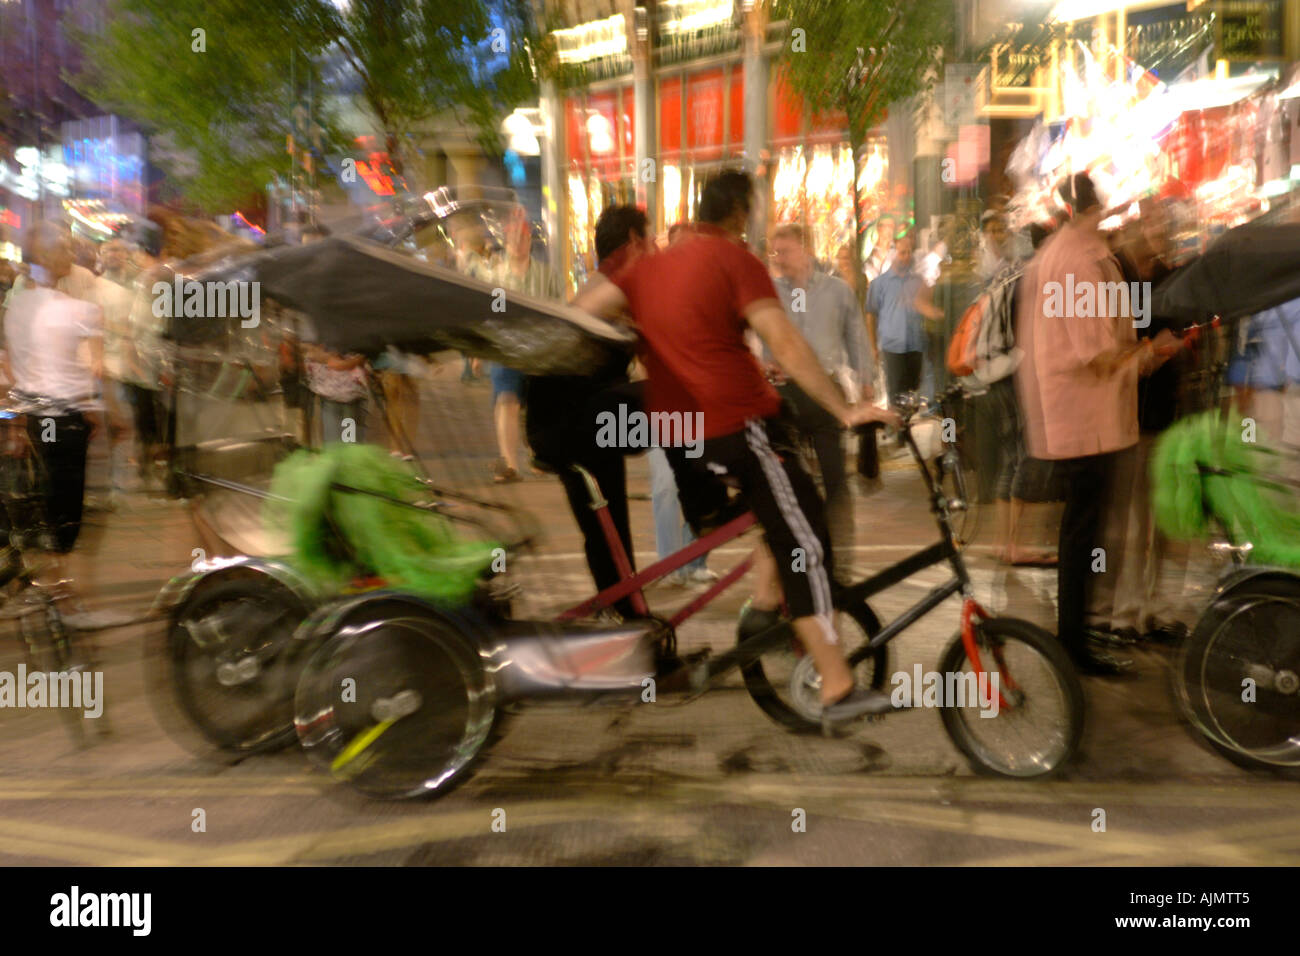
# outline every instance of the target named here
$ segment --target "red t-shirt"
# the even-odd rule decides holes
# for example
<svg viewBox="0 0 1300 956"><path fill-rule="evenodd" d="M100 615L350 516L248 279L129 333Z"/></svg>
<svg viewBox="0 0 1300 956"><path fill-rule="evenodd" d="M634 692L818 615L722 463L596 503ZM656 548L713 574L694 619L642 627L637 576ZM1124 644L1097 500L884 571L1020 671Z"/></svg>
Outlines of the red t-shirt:
<svg viewBox="0 0 1300 956"><path fill-rule="evenodd" d="M740 430L748 418L774 416L780 408L780 397L765 377L745 341L745 307L764 298L780 299L762 262L720 228L700 223L671 247L652 255L640 257L611 278L625 295L646 347L644 356L648 377L646 401L648 411L704 413L703 438L714 438Z"/></svg>

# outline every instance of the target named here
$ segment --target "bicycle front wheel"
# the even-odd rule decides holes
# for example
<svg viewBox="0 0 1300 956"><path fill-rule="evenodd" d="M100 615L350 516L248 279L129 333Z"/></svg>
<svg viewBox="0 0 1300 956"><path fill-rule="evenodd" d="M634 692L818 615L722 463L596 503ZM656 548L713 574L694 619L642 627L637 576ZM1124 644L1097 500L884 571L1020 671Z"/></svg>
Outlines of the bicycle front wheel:
<svg viewBox="0 0 1300 956"><path fill-rule="evenodd" d="M996 616L976 626L976 645L984 680L979 678L959 634L939 662L941 678L955 689L966 689L966 693L944 693L941 708L942 722L954 743L977 771L1008 777L1025 778L1053 775L1075 755L1084 729L1084 699L1082 687L1069 657L1055 638L1028 621Z"/></svg>

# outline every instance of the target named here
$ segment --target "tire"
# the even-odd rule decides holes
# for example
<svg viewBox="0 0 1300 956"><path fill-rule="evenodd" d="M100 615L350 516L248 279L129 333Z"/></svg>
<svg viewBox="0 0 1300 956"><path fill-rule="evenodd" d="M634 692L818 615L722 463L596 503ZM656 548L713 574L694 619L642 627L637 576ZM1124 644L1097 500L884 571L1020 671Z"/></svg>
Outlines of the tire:
<svg viewBox="0 0 1300 956"><path fill-rule="evenodd" d="M40 608L20 617L18 621L32 667L36 671L64 673L84 671L87 667L73 644L71 636L64 625L56 603L48 594L39 593ZM83 711L73 708L58 707L59 715L72 742L78 749L87 745Z"/></svg>
<svg viewBox="0 0 1300 956"><path fill-rule="evenodd" d="M760 709L777 723L795 733L821 733L820 679L810 655L804 653L792 633L790 643L778 650L771 651L740 669L746 689ZM864 601L855 605L838 608L842 612L839 621L842 640L851 660L867 641L882 629L878 617ZM866 654L852 666L859 685L879 690L884 686L889 674L887 645ZM852 631L844 627L846 619L854 624ZM738 644L743 644L745 637L738 635Z"/></svg>
<svg viewBox="0 0 1300 956"><path fill-rule="evenodd" d="M949 517L955 542L959 550L970 544L978 534L981 508L975 483L975 475L969 467L968 460L958 444L945 444L943 456L943 475L940 487L947 500L958 500L964 503L964 510L951 511Z"/></svg>
<svg viewBox="0 0 1300 956"><path fill-rule="evenodd" d="M334 632L318 644L300 677L296 697L296 731L308 759L336 779L369 796L385 799L442 796L469 776L480 755L500 729L494 686L481 661L478 642L464 621L406 602L366 604L341 620Z"/></svg>
<svg viewBox="0 0 1300 956"><path fill-rule="evenodd" d="M172 614L166 632L160 661L165 688L151 696L164 707L174 710L215 750L217 759L233 759L281 750L295 741L293 699L302 658L295 654L294 632L312 610L305 599L286 585L263 575L202 581Z"/></svg>
<svg viewBox="0 0 1300 956"><path fill-rule="evenodd" d="M1076 754L1083 731L1085 704L1082 687L1069 656L1053 636L1028 621L996 616L977 625L977 647L985 672L998 677L999 703L994 717L981 716L988 711L972 706L961 706L946 696L940 709L944 726L953 742L978 772L1016 778L1044 777L1057 773ZM959 634L940 657L939 674L944 675L974 673ZM1038 713L1039 707L1045 710L1045 729L1037 733L1044 738L1040 744L1027 744L1031 713ZM993 739L986 743L981 736L990 732ZM1019 692L1014 696L1007 692L1012 686ZM1024 745L1024 752L1014 751Z"/></svg>
<svg viewBox="0 0 1300 956"><path fill-rule="evenodd" d="M1300 579L1289 576L1252 577L1222 593L1201 618L1181 650L1174 670L1176 695L1182 715L1210 748L1239 767L1294 778L1300 777L1300 663ZM1247 678L1253 680L1253 700L1243 700Z"/></svg>

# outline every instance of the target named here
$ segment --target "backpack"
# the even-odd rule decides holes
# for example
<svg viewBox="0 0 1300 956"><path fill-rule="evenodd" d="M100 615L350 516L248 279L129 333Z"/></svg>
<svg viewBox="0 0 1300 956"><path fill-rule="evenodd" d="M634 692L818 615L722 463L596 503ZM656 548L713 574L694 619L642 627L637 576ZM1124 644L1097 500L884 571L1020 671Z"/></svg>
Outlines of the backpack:
<svg viewBox="0 0 1300 956"><path fill-rule="evenodd" d="M988 294L984 293L977 297L975 301L965 310L954 331L947 354L947 368L954 376L963 377L972 375L976 369L978 339L985 322L990 303Z"/></svg>
<svg viewBox="0 0 1300 956"><path fill-rule="evenodd" d="M1023 267L1010 265L995 276L981 299L986 301L983 320L977 332L972 367L975 378L984 386L1008 377L1016 370L1023 354L1015 345L1015 320Z"/></svg>

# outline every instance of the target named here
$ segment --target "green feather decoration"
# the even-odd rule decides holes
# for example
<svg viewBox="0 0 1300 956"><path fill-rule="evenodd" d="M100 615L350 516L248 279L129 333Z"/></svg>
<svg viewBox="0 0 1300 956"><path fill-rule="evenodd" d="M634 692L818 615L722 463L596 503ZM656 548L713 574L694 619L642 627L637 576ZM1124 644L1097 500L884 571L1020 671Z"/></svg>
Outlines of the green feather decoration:
<svg viewBox="0 0 1300 956"><path fill-rule="evenodd" d="M355 578L379 576L391 587L447 604L462 604L471 597L477 580L493 559L494 542L461 539L448 520L435 512L402 506L430 500L427 490L417 482L414 470L379 447L354 443L330 443L318 452L299 450L277 466L272 479L271 494L287 500L269 499L264 508L264 520L271 528L287 533L293 552L288 561L323 590L343 591ZM341 491L331 488L336 482L371 494Z"/></svg>
<svg viewBox="0 0 1300 956"><path fill-rule="evenodd" d="M1233 414L1227 420L1212 412L1177 421L1159 440L1150 464L1153 510L1159 528L1172 538L1197 539L1211 534L1211 517L1222 523L1234 543L1252 543L1251 563L1300 567L1300 514L1294 508L1295 490L1279 495L1277 481L1261 470L1266 464L1282 460L1278 453L1246 440L1243 430L1228 423L1240 419ZM1202 474L1201 466L1218 469L1228 474Z"/></svg>

